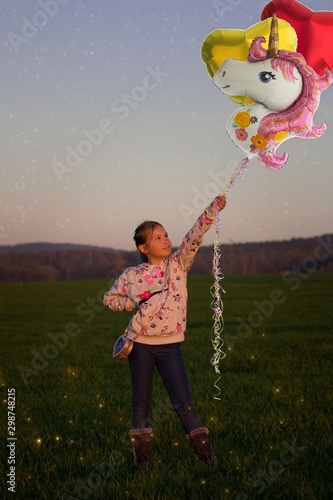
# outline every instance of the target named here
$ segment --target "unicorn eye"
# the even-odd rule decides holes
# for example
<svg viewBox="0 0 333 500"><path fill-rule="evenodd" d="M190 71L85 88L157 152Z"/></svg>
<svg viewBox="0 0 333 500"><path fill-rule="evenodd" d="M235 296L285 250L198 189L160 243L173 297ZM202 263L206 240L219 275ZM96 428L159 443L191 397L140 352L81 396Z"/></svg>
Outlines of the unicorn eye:
<svg viewBox="0 0 333 500"><path fill-rule="evenodd" d="M259 76L259 80L263 83L267 83L271 82L271 81L276 79L276 76L271 72L264 71L264 72L259 73L258 78Z"/></svg>

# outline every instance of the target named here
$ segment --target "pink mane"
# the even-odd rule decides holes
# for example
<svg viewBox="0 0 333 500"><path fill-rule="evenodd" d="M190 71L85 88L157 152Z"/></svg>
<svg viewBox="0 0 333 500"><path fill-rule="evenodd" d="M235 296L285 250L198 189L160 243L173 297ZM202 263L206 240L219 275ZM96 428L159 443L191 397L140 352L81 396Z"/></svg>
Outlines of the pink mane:
<svg viewBox="0 0 333 500"><path fill-rule="evenodd" d="M316 126L313 121L315 113L319 105L321 93L332 84L333 79L332 74L327 68L323 77L320 77L311 67L307 65L305 58L299 53L280 50L278 58L271 58L271 67L276 70L280 69L285 79L289 81L293 81L294 77L292 65L296 67L301 75L303 80L303 86L301 96L290 106L285 110L267 115L263 118L258 128L258 132L264 136L269 142L271 151L269 155L263 151L259 152L258 157L268 168L275 169L281 168L287 162L288 156L287 151L282 156L276 155L276 150L281 143L274 140L275 135L279 132L287 132L290 138L313 138L320 137L325 131L327 126L325 122L320 126ZM266 40L262 37L257 37L251 44L248 61L251 62L267 59L267 50L260 45Z"/></svg>

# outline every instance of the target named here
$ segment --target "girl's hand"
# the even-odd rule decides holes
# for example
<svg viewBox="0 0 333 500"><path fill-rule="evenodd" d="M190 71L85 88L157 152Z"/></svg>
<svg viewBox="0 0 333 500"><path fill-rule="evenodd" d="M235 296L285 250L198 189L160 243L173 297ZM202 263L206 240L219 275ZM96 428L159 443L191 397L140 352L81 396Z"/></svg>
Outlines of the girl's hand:
<svg viewBox="0 0 333 500"><path fill-rule="evenodd" d="M215 209L216 207L219 211L223 210L226 205L226 196L224 195L220 196L217 196L213 201L211 204L211 207Z"/></svg>

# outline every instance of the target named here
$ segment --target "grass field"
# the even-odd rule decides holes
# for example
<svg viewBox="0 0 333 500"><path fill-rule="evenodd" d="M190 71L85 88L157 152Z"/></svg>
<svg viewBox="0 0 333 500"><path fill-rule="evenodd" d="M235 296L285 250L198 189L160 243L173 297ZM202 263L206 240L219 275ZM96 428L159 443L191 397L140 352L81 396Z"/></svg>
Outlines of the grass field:
<svg viewBox="0 0 333 500"><path fill-rule="evenodd" d="M198 462L188 445L182 428L170 405L167 395L157 373L154 382L154 405L152 415L155 466L150 472L135 473L129 439L131 396L128 363L111 359L114 341L123 331L129 317L129 313L115 314L101 307L101 297L109 285L108 280L42 283L0 284L1 336L1 463L3 467L0 498L13 498L8 484L11 459L15 461L12 473L18 499L189 499L240 500L260 498L269 499L333 499L332 392L333 276L314 273L305 276L227 276L222 283L228 294L223 296L227 356L221 363L221 401L214 400L216 375L210 361L213 351L210 340L212 323L210 288L212 277L189 277L189 307L187 337L183 347L193 398L202 421L209 427L211 440L223 467L211 469ZM8 441L8 420L14 424L16 441Z"/></svg>

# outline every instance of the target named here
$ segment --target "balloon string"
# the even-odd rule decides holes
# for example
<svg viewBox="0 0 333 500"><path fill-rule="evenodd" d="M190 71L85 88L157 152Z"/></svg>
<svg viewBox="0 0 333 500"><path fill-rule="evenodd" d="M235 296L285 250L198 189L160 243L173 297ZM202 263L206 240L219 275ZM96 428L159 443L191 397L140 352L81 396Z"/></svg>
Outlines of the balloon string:
<svg viewBox="0 0 333 500"><path fill-rule="evenodd" d="M215 226L214 247L212 273L213 271L214 282L210 290L213 299L211 303L211 307L213 311L213 323L211 337L211 341L214 349L214 353L210 361L214 368L215 372L218 376L217 380L213 383L217 391L213 399L220 400L221 390L219 386L219 382L221 378L221 374L218 363L226 357L226 354L223 350L224 341L221 335L223 331L224 325L223 311L224 307L220 292L226 293L220 283L224 277L224 275L220 267L221 254L220 241L221 226L219 213L217 213L215 221ZM250 159L246 156L237 167L235 171L221 193L223 196L233 186L238 179L242 179L244 176Z"/></svg>

